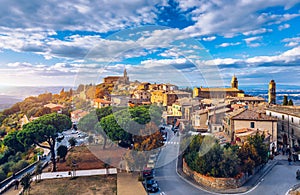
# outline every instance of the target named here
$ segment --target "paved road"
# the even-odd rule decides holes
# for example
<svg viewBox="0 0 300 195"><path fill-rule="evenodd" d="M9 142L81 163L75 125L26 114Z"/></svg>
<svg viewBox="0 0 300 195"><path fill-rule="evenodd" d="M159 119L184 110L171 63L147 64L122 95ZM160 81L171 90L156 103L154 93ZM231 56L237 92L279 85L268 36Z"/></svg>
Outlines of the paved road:
<svg viewBox="0 0 300 195"><path fill-rule="evenodd" d="M166 128L168 135L168 140L165 146L161 151L156 166L157 167L155 177L160 187L163 194L170 195L187 195L212 194L199 189L198 189L182 180L177 174L176 170L176 166L179 149L179 137L175 135L170 129L171 128Z"/></svg>
<svg viewBox="0 0 300 195"><path fill-rule="evenodd" d="M155 177L158 182L162 192L167 195L185 195L214 194L200 189L195 186L190 184L185 181L177 174L176 169L177 158L179 150L179 137L175 136L168 129L168 133L170 136L166 145L162 150L159 156L156 167L157 167ZM292 187L300 181L295 178L297 169L300 169L300 163L298 162L294 165L288 165L288 161L282 160L284 161L278 161L279 163L266 175L260 183L253 188L247 192L242 194L256 195L260 194L267 195L283 195Z"/></svg>
<svg viewBox="0 0 300 195"><path fill-rule="evenodd" d="M263 194L266 195L283 195L291 188L296 184L299 184L299 180L296 179L296 173L297 169L300 169L300 166L290 165L286 162L285 161L283 165L276 165L269 174L266 175L260 185L256 186L258 187L246 194L253 195Z"/></svg>

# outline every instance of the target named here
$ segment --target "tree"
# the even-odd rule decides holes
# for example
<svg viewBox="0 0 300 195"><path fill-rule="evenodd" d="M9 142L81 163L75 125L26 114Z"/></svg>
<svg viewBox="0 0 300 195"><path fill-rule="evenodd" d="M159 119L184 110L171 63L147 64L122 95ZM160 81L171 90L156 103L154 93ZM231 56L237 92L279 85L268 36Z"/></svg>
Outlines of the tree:
<svg viewBox="0 0 300 195"><path fill-rule="evenodd" d="M68 152L68 150L67 146L63 145L60 145L57 149L57 155L61 158L62 158L64 162L65 160L65 158Z"/></svg>
<svg viewBox="0 0 300 195"><path fill-rule="evenodd" d="M113 113L113 110L111 106L107 106L109 107L99 108L96 109L96 114L98 118L98 122L99 121L103 118Z"/></svg>
<svg viewBox="0 0 300 195"><path fill-rule="evenodd" d="M17 131L13 131L9 133L5 136L5 137L3 142L5 146L6 146L14 150L15 153L19 151L22 152L26 151L25 150L25 148L22 144L18 139L17 136Z"/></svg>
<svg viewBox="0 0 300 195"><path fill-rule="evenodd" d="M288 103L288 96L286 95L284 95L283 100L283 105L287 105Z"/></svg>
<svg viewBox="0 0 300 195"><path fill-rule="evenodd" d="M268 146L265 142L264 144L265 136L266 135L262 134L261 135L257 132L255 135L248 138L249 143L254 147L257 153L257 156L254 156L253 159L255 162L255 166L258 166L267 163L268 159Z"/></svg>
<svg viewBox="0 0 300 195"><path fill-rule="evenodd" d="M35 169L34 173L36 177L36 181L39 182L40 178L41 180L42 169L43 171L42 164L41 162L38 162L35 168Z"/></svg>
<svg viewBox="0 0 300 195"><path fill-rule="evenodd" d="M46 114L50 114L52 112L50 108L48 107L43 107L39 109L34 115L35 117L39 117L45 115Z"/></svg>
<svg viewBox="0 0 300 195"><path fill-rule="evenodd" d="M288 102L288 105L293 106L294 104L293 105L293 100L291 98Z"/></svg>
<svg viewBox="0 0 300 195"><path fill-rule="evenodd" d="M85 132L93 132L94 134L95 129L94 129L96 124L98 121L98 119L95 111L93 111L89 113L79 120L78 127L79 129Z"/></svg>
<svg viewBox="0 0 300 195"><path fill-rule="evenodd" d="M255 159L258 159L258 155L254 146L246 142L247 143L244 143L238 151L238 155L240 160L240 163L241 171L245 173L252 174L252 172L255 167Z"/></svg>
<svg viewBox="0 0 300 195"><path fill-rule="evenodd" d="M71 137L68 141L71 147L74 147L76 145L77 141L74 137Z"/></svg>
<svg viewBox="0 0 300 195"><path fill-rule="evenodd" d="M118 141L120 140L127 143L132 141L132 137L131 134L124 130L123 128L126 124L123 123L126 123L126 121L128 125L128 120L125 119L120 122L123 122L122 126L122 129L118 123L119 121L116 120L115 116L111 114L111 115L105 117L101 119L101 120L97 126L97 130L99 126L99 124L101 128L110 139L114 141ZM123 125L124 124L124 126Z"/></svg>
<svg viewBox="0 0 300 195"><path fill-rule="evenodd" d="M150 151L160 147L163 145L163 138L161 134L158 129L158 128L154 122L151 122L147 124L144 129L141 129L141 133L138 134L140 135L134 136L134 149L140 151Z"/></svg>
<svg viewBox="0 0 300 195"><path fill-rule="evenodd" d="M37 119L29 123L24 125L22 130L18 132L17 137L19 141L23 143L24 146L29 146L33 144L40 146L41 148L45 148L50 150L51 156L51 160L53 164L53 171L56 171L56 159L55 150L56 138L58 137L58 133L61 133L63 130L71 128L72 123L69 117L65 115L61 114L54 113L50 114L44 115ZM43 142L47 142L48 145L42 145Z"/></svg>
<svg viewBox="0 0 300 195"><path fill-rule="evenodd" d="M24 193L27 192L27 194L30 194L31 182L31 177L30 173L28 173L24 175L21 179L21 184L23 187L23 191Z"/></svg>
<svg viewBox="0 0 300 195"><path fill-rule="evenodd" d="M21 142L18 140L17 135L18 132L16 131L12 131L10 132L5 136L3 141L4 145L14 150L15 153L20 152L24 152L25 150L25 149Z"/></svg>

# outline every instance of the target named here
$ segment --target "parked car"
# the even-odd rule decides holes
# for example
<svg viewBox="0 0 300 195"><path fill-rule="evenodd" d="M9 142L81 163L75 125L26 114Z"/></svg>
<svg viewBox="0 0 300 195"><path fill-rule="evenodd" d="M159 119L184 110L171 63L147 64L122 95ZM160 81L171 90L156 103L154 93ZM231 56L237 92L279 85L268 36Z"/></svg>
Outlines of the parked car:
<svg viewBox="0 0 300 195"><path fill-rule="evenodd" d="M155 164L154 161L150 161L147 163L147 167L150 168L155 168Z"/></svg>
<svg viewBox="0 0 300 195"><path fill-rule="evenodd" d="M152 177L153 177L154 171L154 169L147 167L145 167L142 173L143 173L143 178Z"/></svg>
<svg viewBox="0 0 300 195"><path fill-rule="evenodd" d="M148 193L149 192L154 193L159 191L159 187L157 181L153 179L155 178L147 178L145 181L145 187Z"/></svg>
<svg viewBox="0 0 300 195"><path fill-rule="evenodd" d="M153 154L149 156L149 161L152 160L152 161L156 161L157 156L154 154Z"/></svg>

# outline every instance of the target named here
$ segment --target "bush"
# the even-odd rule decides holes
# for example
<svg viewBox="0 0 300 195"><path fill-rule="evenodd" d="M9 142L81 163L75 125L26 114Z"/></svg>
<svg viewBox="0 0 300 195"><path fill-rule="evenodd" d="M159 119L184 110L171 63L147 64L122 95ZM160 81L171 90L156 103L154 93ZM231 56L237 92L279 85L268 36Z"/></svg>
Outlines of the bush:
<svg viewBox="0 0 300 195"><path fill-rule="evenodd" d="M12 165L11 171L16 172L17 172L28 166L29 164L27 161L23 160L20 161L13 166Z"/></svg>
<svg viewBox="0 0 300 195"><path fill-rule="evenodd" d="M6 174L1 170L0 171L0 181L4 180L6 178Z"/></svg>

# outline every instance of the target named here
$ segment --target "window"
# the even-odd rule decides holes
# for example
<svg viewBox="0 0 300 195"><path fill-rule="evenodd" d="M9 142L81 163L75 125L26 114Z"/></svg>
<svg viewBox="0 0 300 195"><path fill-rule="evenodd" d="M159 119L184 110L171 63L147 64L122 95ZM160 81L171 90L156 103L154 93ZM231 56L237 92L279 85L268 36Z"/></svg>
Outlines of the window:
<svg viewBox="0 0 300 195"><path fill-rule="evenodd" d="M294 129L292 127L292 132L291 132L293 136L294 134Z"/></svg>
<svg viewBox="0 0 300 195"><path fill-rule="evenodd" d="M282 120L284 120L284 115L282 115Z"/></svg>
<svg viewBox="0 0 300 195"><path fill-rule="evenodd" d="M292 124L294 122L293 117L291 118Z"/></svg>
<svg viewBox="0 0 300 195"><path fill-rule="evenodd" d="M250 128L255 128L255 123L253 122L250 123Z"/></svg>
<svg viewBox="0 0 300 195"><path fill-rule="evenodd" d="M271 112L270 111L269 116L272 116Z"/></svg>

